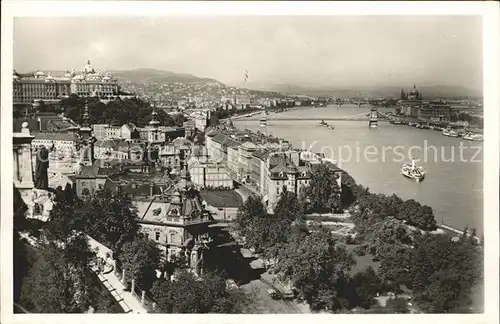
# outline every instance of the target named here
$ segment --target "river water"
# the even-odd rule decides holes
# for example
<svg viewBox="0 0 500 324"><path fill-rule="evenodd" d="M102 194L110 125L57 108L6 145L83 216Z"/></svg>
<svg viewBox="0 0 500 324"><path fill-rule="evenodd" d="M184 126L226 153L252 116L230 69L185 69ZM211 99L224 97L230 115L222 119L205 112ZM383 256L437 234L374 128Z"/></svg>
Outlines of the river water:
<svg viewBox="0 0 500 324"><path fill-rule="evenodd" d="M403 125L393 125L381 120L378 129L368 129L368 121L326 121L336 128L333 131L318 125L318 121L299 120L302 118L330 118L350 116L360 117L369 112L369 108L365 106L344 105L340 108L332 106L318 108L302 107L278 114L271 113L268 117L267 127L260 127L259 122L260 115L255 116L250 120L234 120L235 127L264 132L290 141L294 147L309 149L315 152L323 152L328 157L336 160L339 166L351 174L359 184L369 187L371 192L389 194L394 193L404 199L414 199L433 208L436 221L460 229L466 226L477 229L478 234L483 232L483 143L466 141L458 138L444 137L439 131L419 129ZM423 182L417 183L402 176L400 170L403 163L410 162L412 157L416 159L418 165L422 165L427 173ZM297 120L280 121L276 118L297 118ZM383 108L379 111L392 111Z"/></svg>

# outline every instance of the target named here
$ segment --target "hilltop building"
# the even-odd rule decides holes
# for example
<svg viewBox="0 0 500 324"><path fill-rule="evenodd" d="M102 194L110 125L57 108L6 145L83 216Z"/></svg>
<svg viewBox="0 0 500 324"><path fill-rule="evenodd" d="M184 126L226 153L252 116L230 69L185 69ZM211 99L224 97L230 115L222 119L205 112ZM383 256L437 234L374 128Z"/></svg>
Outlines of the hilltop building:
<svg viewBox="0 0 500 324"><path fill-rule="evenodd" d="M104 99L108 99L118 96L120 89L117 78L113 77L110 73L95 70L88 60L84 67L81 71L67 71L62 75L56 76L40 71L30 74L20 74L15 71L13 73L13 104L28 104L40 100L47 102L58 102L62 97L67 97L71 94L76 94L81 97L98 97Z"/></svg>

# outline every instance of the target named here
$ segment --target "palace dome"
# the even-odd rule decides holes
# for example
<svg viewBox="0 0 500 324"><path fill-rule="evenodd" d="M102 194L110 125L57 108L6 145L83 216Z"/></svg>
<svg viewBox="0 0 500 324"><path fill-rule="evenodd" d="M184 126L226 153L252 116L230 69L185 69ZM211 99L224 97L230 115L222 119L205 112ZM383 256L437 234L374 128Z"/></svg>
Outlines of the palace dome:
<svg viewBox="0 0 500 324"><path fill-rule="evenodd" d="M45 76L45 73L41 71L37 71L35 74L35 76L40 77Z"/></svg>
<svg viewBox="0 0 500 324"><path fill-rule="evenodd" d="M417 89L415 83L412 90L409 94L412 95L418 95L419 93Z"/></svg>
<svg viewBox="0 0 500 324"><path fill-rule="evenodd" d="M50 72L46 78L45 82L49 82L54 81L54 79L50 74Z"/></svg>

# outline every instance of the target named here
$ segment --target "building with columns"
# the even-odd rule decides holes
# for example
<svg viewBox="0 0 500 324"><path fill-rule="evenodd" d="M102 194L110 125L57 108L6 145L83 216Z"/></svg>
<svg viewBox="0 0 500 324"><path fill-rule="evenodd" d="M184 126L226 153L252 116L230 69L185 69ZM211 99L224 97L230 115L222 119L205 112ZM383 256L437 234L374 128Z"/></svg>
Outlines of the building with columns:
<svg viewBox="0 0 500 324"><path fill-rule="evenodd" d="M50 212L53 206L52 198L49 191L35 188L34 177L34 163L32 157L32 142L34 138L30 133L27 122L22 124L21 132L13 132L13 180L14 188L18 190L28 209L25 217L33 218L37 218L43 221L47 220Z"/></svg>
<svg viewBox="0 0 500 324"><path fill-rule="evenodd" d="M13 133L13 179L14 185L20 192L24 200L26 201L34 188L33 173L32 146L31 146L34 136L30 134L30 130L27 128L28 124L24 122L20 133Z"/></svg>
<svg viewBox="0 0 500 324"><path fill-rule="evenodd" d="M24 74L13 72L13 104L28 104L40 100L47 102L56 102L63 98L73 94L83 97L98 97L104 99L110 99L118 96L120 92L120 87L117 79L109 73L102 71L96 71L92 66L89 59L81 71L67 71L62 75L54 76L49 72L38 71L34 73Z"/></svg>

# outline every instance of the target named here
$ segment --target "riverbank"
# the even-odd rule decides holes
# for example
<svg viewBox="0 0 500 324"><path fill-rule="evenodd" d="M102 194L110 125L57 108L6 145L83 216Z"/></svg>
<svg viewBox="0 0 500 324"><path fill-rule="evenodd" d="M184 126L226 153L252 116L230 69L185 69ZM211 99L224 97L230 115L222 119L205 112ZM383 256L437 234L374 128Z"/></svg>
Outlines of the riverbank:
<svg viewBox="0 0 500 324"><path fill-rule="evenodd" d="M303 149L323 153L360 183L369 188L371 192L389 195L395 194L406 200L411 199L432 207L437 223L443 223L458 229L466 227L477 229L479 236L483 231L483 143L443 136L441 132L394 125L382 121L377 129L368 129L368 122L360 121L337 121L333 123L334 131L318 126L317 122L300 120L300 118L315 119L336 118L348 115L358 115L369 111L368 107L358 108L353 106L338 108L331 106L320 108L296 108L285 115L295 119L288 121L272 122L271 115L266 130L268 134L285 139L297 149ZM413 156L427 172L426 179L417 184L400 175L402 163L410 161ZM258 119L234 121L234 127L254 132L263 131ZM379 111L385 112L381 107ZM374 157L373 151L377 152Z"/></svg>

